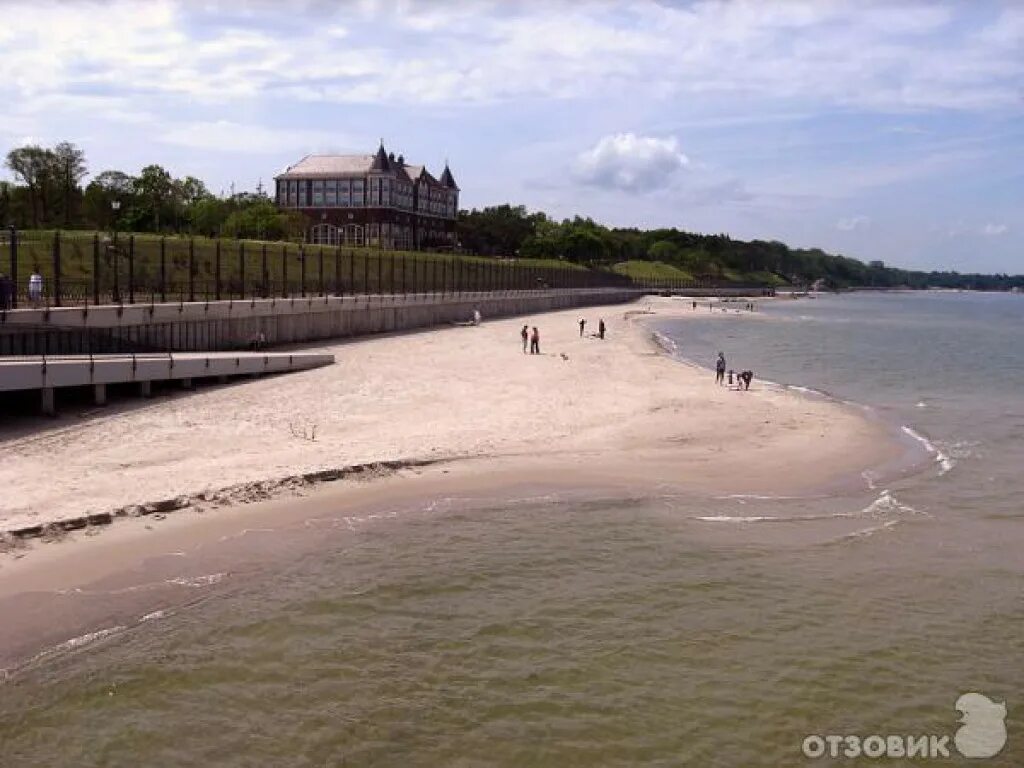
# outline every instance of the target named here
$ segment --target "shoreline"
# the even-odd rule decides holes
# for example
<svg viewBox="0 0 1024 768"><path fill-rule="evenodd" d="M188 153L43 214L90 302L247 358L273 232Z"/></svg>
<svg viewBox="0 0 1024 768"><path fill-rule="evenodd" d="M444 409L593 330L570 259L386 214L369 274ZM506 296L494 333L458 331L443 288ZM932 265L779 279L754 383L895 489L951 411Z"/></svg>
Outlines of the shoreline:
<svg viewBox="0 0 1024 768"><path fill-rule="evenodd" d="M478 374L500 361L513 363L500 385L533 392L551 376L572 417L550 426L541 421L505 443L493 443L478 434L475 452L462 443L459 391L439 418L457 433L446 450L423 453L289 473L279 480L255 480L170 496L167 508L134 500L110 525L90 525L54 536L17 541L15 550L0 555L0 607L11 620L0 638L0 667L18 668L35 653L115 626L162 611L216 590L217 582L241 562L257 576L297 551L315 545L304 532L327 520L330 529L349 526L353 518L386 519L397 507L417 509L426 501L490 499L498 506L506 499L540 496L615 499L655 496L695 498L818 496L865 491L866 471L888 467L893 478L926 461L922 450L912 462L909 443L856 408L787 389L760 386L742 394L713 384L713 373L664 352L644 319L671 315L673 300L654 298L643 307L628 304L610 323L612 341L577 337L574 309L535 317L537 325L562 328L545 334L548 344L561 351L536 359L490 345L493 337L516 336L521 319L493 321L482 339L478 329L445 329L344 345L348 354L375 357L375 349L394 347L384 365L396 373L414 368L396 390L415 382L420 369L408 361L409 351L450 339L466 340L459 359L484 355ZM227 386L156 404L170 409L187 407L197 398L219 399L238 390ZM294 377L246 383L239 388L286 390L296 385ZM113 420L148 421L147 408L119 414ZM491 431L507 429L509 415L496 414ZM598 409L578 401L597 387ZM344 374L341 365L312 374L313 378ZM442 376L430 395L441 398L449 384ZM530 416L517 399L512 421ZM363 400L386 414L392 404ZM300 451L319 445L295 440Z"/></svg>
<svg viewBox="0 0 1024 768"><path fill-rule="evenodd" d="M293 466L290 472L268 477L247 477L237 482L217 486L195 487L201 481L194 481L191 488L181 486L162 498L133 498L122 504L110 504L107 508L38 519L38 513L6 515L0 509L0 555L36 539L56 539L72 532L108 526L123 519L163 515L196 508L203 510L258 503L308 491L312 487L341 480L392 473L407 468L485 458L496 460L530 452L537 454L566 454L579 449L578 441L561 440L561 445L537 447L526 440L508 450L491 452L471 451L438 453L436 448L426 455L414 451L407 455L370 457L365 461L313 468ZM646 323L647 319L684 319L691 314L681 308L691 300L651 297L645 300L647 309L635 309L635 303L622 313L635 342L654 349L667 363L692 374L710 378L713 372L678 353L661 333ZM847 410L846 415L871 420L862 413L854 413L853 406L873 414L871 409L802 387L761 380L755 391L762 395L820 400L837 409ZM891 442L908 436L930 454L926 440L910 432L906 426L885 423L890 434L878 436ZM804 487L823 487L834 483L836 475L850 475L841 468L828 467ZM875 461L864 451L855 464L892 465L894 457L886 455L886 446L879 444ZM394 335L384 339L344 340L335 347L363 346L388 341L403 341L416 338L405 335ZM58 427L51 430L43 429L14 444L31 441L65 429ZM563 310L539 316L545 320L578 314L578 310ZM440 328L421 332L415 336L433 336L450 333L452 329ZM109 417L128 421L138 417L135 409ZM186 407L196 394L172 401ZM499 325L518 325L519 318L493 322ZM707 387L707 394L732 389ZM629 350L634 356L644 356L645 352L636 348ZM690 485L684 481L681 485L697 491L701 484ZM273 379L285 387L290 379ZM904 469L908 466L905 455L899 465ZM598 452L607 451L603 446L595 446ZM585 449L594 450L593 440ZM18 493L9 489L8 498Z"/></svg>

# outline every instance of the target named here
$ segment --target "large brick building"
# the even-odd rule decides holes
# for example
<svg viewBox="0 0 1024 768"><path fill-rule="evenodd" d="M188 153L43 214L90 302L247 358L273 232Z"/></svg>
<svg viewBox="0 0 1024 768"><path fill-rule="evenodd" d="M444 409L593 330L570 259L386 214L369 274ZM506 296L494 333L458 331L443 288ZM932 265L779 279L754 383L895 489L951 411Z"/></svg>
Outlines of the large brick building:
<svg viewBox="0 0 1024 768"><path fill-rule="evenodd" d="M391 249L450 248L456 244L455 223L458 207L459 189L447 164L438 179L423 167L407 163L402 156L387 153L382 143L375 155L308 155L275 178L277 204L280 208L299 210L311 220L311 226L306 238L312 243L332 245L366 245Z"/></svg>

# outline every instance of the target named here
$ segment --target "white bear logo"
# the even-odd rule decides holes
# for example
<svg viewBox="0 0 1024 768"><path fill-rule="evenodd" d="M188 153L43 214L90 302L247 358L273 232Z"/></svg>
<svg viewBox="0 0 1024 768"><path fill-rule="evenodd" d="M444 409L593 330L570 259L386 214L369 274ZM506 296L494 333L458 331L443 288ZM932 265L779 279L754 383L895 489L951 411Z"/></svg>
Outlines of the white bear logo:
<svg viewBox="0 0 1024 768"><path fill-rule="evenodd" d="M1007 713L1005 703L996 703L980 693L971 692L960 695L955 704L955 709L963 714L958 721L963 724L957 731L954 738L955 746L961 754L968 758L989 758L998 754L1006 744L1007 734L1004 721Z"/></svg>

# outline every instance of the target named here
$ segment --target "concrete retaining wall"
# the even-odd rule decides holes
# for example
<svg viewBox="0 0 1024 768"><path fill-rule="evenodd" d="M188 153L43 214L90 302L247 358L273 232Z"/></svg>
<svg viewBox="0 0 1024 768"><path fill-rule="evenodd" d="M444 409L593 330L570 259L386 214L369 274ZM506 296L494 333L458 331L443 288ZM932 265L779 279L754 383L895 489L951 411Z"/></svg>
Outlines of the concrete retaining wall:
<svg viewBox="0 0 1024 768"><path fill-rule="evenodd" d="M6 314L3 332L33 334L49 331L54 344L47 353L82 352L83 344L68 350L68 333L76 330L88 341L99 331L119 338L128 350L182 350L197 351L241 349L261 335L270 346L436 326L468 321L477 309L485 319L531 314L582 306L622 303L638 298L644 292L633 289L578 289L485 293L326 297L118 306L40 310L20 310Z"/></svg>

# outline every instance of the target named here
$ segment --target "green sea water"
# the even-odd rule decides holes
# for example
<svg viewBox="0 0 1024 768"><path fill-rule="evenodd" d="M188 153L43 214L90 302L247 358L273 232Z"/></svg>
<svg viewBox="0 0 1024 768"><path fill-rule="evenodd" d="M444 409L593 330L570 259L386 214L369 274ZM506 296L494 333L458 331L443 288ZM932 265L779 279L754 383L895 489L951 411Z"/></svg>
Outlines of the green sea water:
<svg viewBox="0 0 1024 768"><path fill-rule="evenodd" d="M867 476L862 491L798 499L664 496L640 487L628 500L551 495L516 499L444 498L357 519L325 511L321 524L296 531L253 531L244 536L254 552L276 546L290 553L268 565L253 557L189 582L192 598L161 614L139 607L134 619L42 658L0 684L0 766L750 766L963 764L950 737L948 760L809 758L801 749L808 735L928 734L952 737L959 726L954 701L969 690L1006 704L1008 741L996 757L972 765L1024 765L1024 527L1021 430L1024 426L1019 302L1012 297L860 297L780 305L767 319L742 316L660 327L682 356L700 360L718 348L778 383L805 386L870 406L896 430L905 425L934 452L924 471L880 485Z"/></svg>

